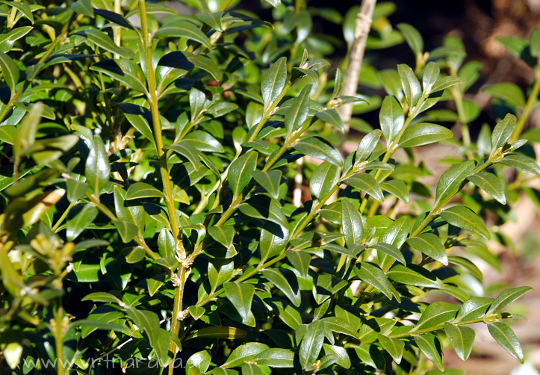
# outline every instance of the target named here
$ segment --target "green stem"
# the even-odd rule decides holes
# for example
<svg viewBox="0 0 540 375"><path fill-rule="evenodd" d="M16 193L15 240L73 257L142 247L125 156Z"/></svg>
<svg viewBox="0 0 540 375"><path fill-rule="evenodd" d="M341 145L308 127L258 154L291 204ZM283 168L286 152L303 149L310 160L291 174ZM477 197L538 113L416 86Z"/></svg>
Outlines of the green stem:
<svg viewBox="0 0 540 375"><path fill-rule="evenodd" d="M52 228L52 229L55 233L56 231L66 218L70 211L76 204L78 202L74 201L72 202L71 202L58 220Z"/></svg>
<svg viewBox="0 0 540 375"><path fill-rule="evenodd" d="M64 338L65 334L64 323L63 310L60 301L54 315L54 328L52 333L55 339L56 356L57 364L56 362L57 371L57 375L63 375L67 372L64 366Z"/></svg>
<svg viewBox="0 0 540 375"><path fill-rule="evenodd" d="M469 160L474 157L469 149L471 142L470 133L468 123L466 119L465 112L463 104L463 94L458 86L453 86L450 90L452 96L455 103L458 116L458 120L460 124L463 144L465 147L467 157Z"/></svg>
<svg viewBox="0 0 540 375"><path fill-rule="evenodd" d="M540 67L535 68L535 76L536 80L527 101L522 113L510 138L509 139L509 143L513 143L518 139L531 112L534 107L535 107L540 90Z"/></svg>

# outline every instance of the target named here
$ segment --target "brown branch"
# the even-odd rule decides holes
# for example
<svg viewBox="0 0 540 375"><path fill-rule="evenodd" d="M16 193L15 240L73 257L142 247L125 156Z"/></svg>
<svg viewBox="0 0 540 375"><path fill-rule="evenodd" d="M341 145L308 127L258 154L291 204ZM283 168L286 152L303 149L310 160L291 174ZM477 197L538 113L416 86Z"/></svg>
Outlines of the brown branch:
<svg viewBox="0 0 540 375"><path fill-rule="evenodd" d="M372 15L376 4L376 0L363 0L362 5L356 19L355 33L354 38L349 55L348 64L344 80L343 96L352 96L356 95L359 76L364 55L367 38L370 30L372 19ZM352 104L348 104L339 108L338 112L346 125L346 129L349 129L347 124L350 120L352 115Z"/></svg>

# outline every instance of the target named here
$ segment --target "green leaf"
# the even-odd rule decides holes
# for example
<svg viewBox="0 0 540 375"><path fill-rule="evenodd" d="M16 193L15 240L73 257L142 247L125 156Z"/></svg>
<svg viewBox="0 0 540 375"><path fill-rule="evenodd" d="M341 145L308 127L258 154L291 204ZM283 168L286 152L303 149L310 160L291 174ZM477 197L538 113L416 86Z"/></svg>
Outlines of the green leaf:
<svg viewBox="0 0 540 375"><path fill-rule="evenodd" d="M379 119L382 132L387 142L393 141L399 133L403 127L404 123L404 115L403 110L401 106L395 97L391 96L386 96L383 101L381 107L379 114Z"/></svg>
<svg viewBox="0 0 540 375"><path fill-rule="evenodd" d="M94 14L102 17L114 23L127 29L135 29L131 23L125 18L121 15L117 13L104 9L95 8L94 10Z"/></svg>
<svg viewBox="0 0 540 375"><path fill-rule="evenodd" d="M107 184L109 180L110 172L110 166L107 152L103 142L99 136L94 136L93 143L88 155L85 166L85 174L88 184L97 196Z"/></svg>
<svg viewBox="0 0 540 375"><path fill-rule="evenodd" d="M426 270L422 269L423 274L419 272L409 265L408 267L401 265L395 265L387 274L388 278L394 281L399 282L403 284L417 286L421 287L436 288L441 288L441 282L437 280L434 276L429 274L425 276L425 271Z"/></svg>
<svg viewBox="0 0 540 375"><path fill-rule="evenodd" d="M294 367L294 354L291 350L280 348L271 348L257 354L253 359L258 365L262 365L271 367L276 368L290 368Z"/></svg>
<svg viewBox="0 0 540 375"><path fill-rule="evenodd" d="M140 199L145 198L163 198L163 193L159 190L153 186L146 183L138 182L129 186L126 195L126 200Z"/></svg>
<svg viewBox="0 0 540 375"><path fill-rule="evenodd" d="M268 349L268 345L262 343L254 342L249 342L249 343L241 345L234 349L227 359L225 363L220 366L226 368L230 368L237 367L241 366L244 362L250 362L260 353Z"/></svg>
<svg viewBox="0 0 540 375"><path fill-rule="evenodd" d="M508 82L503 82L490 86L483 90L485 92L490 95L494 97L502 100L511 105L516 109L522 109L525 105L525 97L521 89L516 84Z"/></svg>
<svg viewBox="0 0 540 375"><path fill-rule="evenodd" d="M530 52L533 57L537 57L540 56L540 29L536 28L532 33L530 37Z"/></svg>
<svg viewBox="0 0 540 375"><path fill-rule="evenodd" d="M357 244L360 244L361 242L363 231L362 219L360 214L347 199L342 199L342 231L344 235L345 239L346 245L350 248Z"/></svg>
<svg viewBox="0 0 540 375"><path fill-rule="evenodd" d="M314 171L310 180L310 189L313 196L319 198L323 198L327 196L338 183L340 178L339 167L329 162L325 161L317 167Z"/></svg>
<svg viewBox="0 0 540 375"><path fill-rule="evenodd" d="M440 72L440 68L436 62L431 61L425 66L423 74L422 86L425 95L431 93L433 88L439 77Z"/></svg>
<svg viewBox="0 0 540 375"><path fill-rule="evenodd" d="M424 45L423 39L420 33L412 26L406 23L401 23L397 25L404 38L407 43L415 55L416 56L423 53Z"/></svg>
<svg viewBox="0 0 540 375"><path fill-rule="evenodd" d="M404 348L405 344L403 341L396 339L390 338L381 334L378 335L378 340L382 348L387 352L388 352L395 362L399 364L403 355Z"/></svg>
<svg viewBox="0 0 540 375"><path fill-rule="evenodd" d="M498 122L493 131L492 136L492 149L494 150L505 145L508 140L512 134L517 122L517 118L511 114L507 114L504 119Z"/></svg>
<svg viewBox="0 0 540 375"><path fill-rule="evenodd" d="M159 254L163 257L174 257L176 252L174 238L169 229L163 228L160 232L158 236L158 248Z"/></svg>
<svg viewBox="0 0 540 375"><path fill-rule="evenodd" d="M75 179L67 179L66 182L67 197L70 202L74 202L81 198L89 189L89 185L82 181Z"/></svg>
<svg viewBox="0 0 540 375"><path fill-rule="evenodd" d="M233 247L233 240L236 233L235 229L233 225L221 225L219 226L211 226L207 228L208 232L213 239L227 248Z"/></svg>
<svg viewBox="0 0 540 375"><path fill-rule="evenodd" d="M318 137L309 137L301 140L294 146L295 150L305 155L308 155L318 159L324 160L337 166L341 166L343 164L343 160L340 153L332 146L330 144Z"/></svg>
<svg viewBox="0 0 540 375"><path fill-rule="evenodd" d="M380 243L369 246L369 247L375 249L380 253L388 255L393 258L397 260L399 262L405 265L406 262L404 257L400 250L395 246L387 243Z"/></svg>
<svg viewBox="0 0 540 375"><path fill-rule="evenodd" d="M113 222L113 223L117 229L124 243L127 243L131 241L138 233L138 227L134 224L130 222L117 220Z"/></svg>
<svg viewBox="0 0 540 375"><path fill-rule="evenodd" d="M279 314L279 318L287 325L295 331L302 323L302 319L297 309L288 304L284 308L282 303L277 303Z"/></svg>
<svg viewBox="0 0 540 375"><path fill-rule="evenodd" d="M442 218L450 224L469 231L476 234L480 235L486 239L490 239L490 234L479 216L467 207L458 205L448 208L441 213Z"/></svg>
<svg viewBox="0 0 540 375"><path fill-rule="evenodd" d="M393 295L399 303L400 299L400 296L398 292L388 280L387 277L381 269L369 263L363 262L358 264L354 269L354 274L358 277L363 281L371 285L384 294L388 299L392 299Z"/></svg>
<svg viewBox="0 0 540 375"><path fill-rule="evenodd" d="M211 46L211 43L208 37L194 24L186 20L174 20L176 21L169 22L160 27L156 32L154 36L158 38L167 37L180 38L184 38L195 41L203 45L210 50Z"/></svg>
<svg viewBox="0 0 540 375"><path fill-rule="evenodd" d="M420 349L428 359L432 361L440 370L443 370L443 366L440 345L437 346L438 340L434 334L426 333L418 336L415 336L414 340Z"/></svg>
<svg viewBox="0 0 540 375"><path fill-rule="evenodd" d="M448 265L448 258L444 247L439 237L434 234L430 233L423 233L416 237L409 238L407 241L411 249L418 251L438 261L444 265Z"/></svg>
<svg viewBox="0 0 540 375"><path fill-rule="evenodd" d="M1 2L9 5L17 9L23 16L29 20L32 25L34 22L34 18L32 12L32 10L29 4L24 2L7 1L3 1Z"/></svg>
<svg viewBox="0 0 540 375"><path fill-rule="evenodd" d="M314 115L323 121L330 124L340 131L343 132L345 127L343 122L337 111L333 109L329 109L324 111L318 112Z"/></svg>
<svg viewBox="0 0 540 375"><path fill-rule="evenodd" d="M0 53L0 69L2 73L3 77L11 91L12 97L16 90L16 85L19 79L19 69L15 62L8 55L4 53Z"/></svg>
<svg viewBox="0 0 540 375"><path fill-rule="evenodd" d="M474 175L469 176L468 180L481 189L500 203L504 205L506 204L505 187L505 183L503 178L489 172L482 171Z"/></svg>
<svg viewBox="0 0 540 375"><path fill-rule="evenodd" d="M303 337L300 345L299 354L300 365L305 371L309 371L313 369L316 361L322 348L325 335L324 330L324 325L322 321L316 320L309 324Z"/></svg>
<svg viewBox="0 0 540 375"><path fill-rule="evenodd" d="M438 301L429 304L423 312L413 331L417 331L421 330L430 329L441 326L441 327L446 323L454 319L459 308L458 306L446 302Z"/></svg>
<svg viewBox="0 0 540 375"><path fill-rule="evenodd" d="M460 359L464 361L467 360L471 353L474 342L475 335L475 331L471 328L463 326L457 326L446 323L445 328L445 332L451 343L456 353Z"/></svg>
<svg viewBox="0 0 540 375"><path fill-rule="evenodd" d="M474 171L475 165L474 161L465 161L465 162L457 164L451 167L442 174L437 185L436 192L435 206L450 199L459 189L464 180Z"/></svg>
<svg viewBox="0 0 540 375"><path fill-rule="evenodd" d="M88 41L105 50L123 57L132 58L134 54L130 49L122 47L117 46L107 34L103 32L96 29L89 29L81 33L86 36Z"/></svg>
<svg viewBox="0 0 540 375"><path fill-rule="evenodd" d="M400 139L400 143L399 146L405 148L421 146L439 142L453 137L452 131L443 126L430 123L419 123L408 126Z"/></svg>
<svg viewBox="0 0 540 375"><path fill-rule="evenodd" d="M521 154L517 154L513 153L514 154L508 154L504 156L500 163L520 170L524 172L531 173L540 178L540 167L535 160L527 156Z"/></svg>
<svg viewBox="0 0 540 375"><path fill-rule="evenodd" d="M411 107L415 106L418 102L422 94L422 90L420 84L416 75L412 69L408 66L404 64L398 64L398 72L400 77L401 83L407 104Z"/></svg>
<svg viewBox="0 0 540 375"><path fill-rule="evenodd" d="M523 363L524 357L522 349L517 337L511 328L507 324L499 322L496 322L488 324L488 330L492 337L510 354L521 362Z"/></svg>
<svg viewBox="0 0 540 375"><path fill-rule="evenodd" d="M395 179L391 179L393 180L388 180L380 184L381 189L388 192L392 194L405 203L409 203L410 199L409 191L407 185L403 181Z"/></svg>
<svg viewBox="0 0 540 375"><path fill-rule="evenodd" d="M375 199L380 202L384 201L384 197L381 189L378 183L372 175L366 173L362 173L353 176L344 181L346 183L361 192L365 192L370 195Z"/></svg>
<svg viewBox="0 0 540 375"><path fill-rule="evenodd" d="M281 171L277 170L265 171L255 170L253 173L253 177L258 184L262 187L269 193L271 197L275 199L279 199L279 190L281 183L282 175Z"/></svg>
<svg viewBox="0 0 540 375"><path fill-rule="evenodd" d="M282 93L287 80L287 58L282 57L271 65L270 68L263 72L261 79L261 92L265 111L267 111L274 102Z"/></svg>
<svg viewBox="0 0 540 375"><path fill-rule="evenodd" d="M206 152L212 152L221 153L225 151L221 143L211 135L208 133L200 130L196 130L191 132L184 137L183 141L187 142L193 146L196 150Z"/></svg>
<svg viewBox="0 0 540 375"><path fill-rule="evenodd" d="M255 319L251 311L251 306L255 290L254 286L251 284L230 282L224 284L224 291L227 298L229 299L236 309L241 317L244 324L251 326L255 326Z"/></svg>
<svg viewBox="0 0 540 375"><path fill-rule="evenodd" d="M375 129L364 136L360 142L357 149L356 154L356 162L361 162L367 160L368 158L375 149L379 141L382 132L379 129ZM381 123L382 125L382 120Z"/></svg>
<svg viewBox="0 0 540 375"><path fill-rule="evenodd" d="M492 303L494 299L487 297L473 297L468 300L462 305L458 314L455 320L462 321L466 321L480 318L484 316L488 308Z"/></svg>
<svg viewBox="0 0 540 375"><path fill-rule="evenodd" d="M525 40L519 37L513 36L503 36L496 39L511 53L518 58L521 58L522 55L529 46L529 43Z"/></svg>
<svg viewBox="0 0 540 375"><path fill-rule="evenodd" d="M165 148L172 150L176 152L185 158L191 163L194 168L200 167L200 158L199 154L193 145L189 141L182 140Z"/></svg>
<svg viewBox="0 0 540 375"><path fill-rule="evenodd" d="M309 97L312 86L310 85L306 85L299 94L287 111L284 118L284 122L287 130L287 134L290 134L297 130L299 130L307 119L308 118L310 99Z"/></svg>
<svg viewBox="0 0 540 375"><path fill-rule="evenodd" d="M121 68L116 61L118 60L109 59L103 60L91 66L91 70L97 71L101 72L118 81L128 88L135 90L141 93L146 93L146 89L143 83L137 76L126 69ZM139 120L134 125L139 131L149 139L153 141L151 130L148 129L144 126L135 126L140 124L141 120ZM121 108L127 106L131 107L130 103L121 103ZM136 116L136 114L131 114L132 118Z"/></svg>
<svg viewBox="0 0 540 375"><path fill-rule="evenodd" d="M72 241L76 239L88 226L92 224L94 219L98 216L98 212L97 208L92 204L86 204L83 208L73 219L69 220L66 224L66 236L68 241Z"/></svg>
<svg viewBox="0 0 540 375"><path fill-rule="evenodd" d="M346 369L349 369L351 365L351 361L347 352L345 348L340 346L335 345L331 345L324 343L323 345L325 353L325 359L330 359L334 361L338 365Z"/></svg>
<svg viewBox="0 0 540 375"><path fill-rule="evenodd" d="M512 288L504 290L493 302L487 313L489 314L498 312L508 305L513 302L519 298L524 294L533 289L528 286L522 286L520 287Z"/></svg>
<svg viewBox="0 0 540 375"><path fill-rule="evenodd" d="M228 176L229 185L232 191L235 198L239 196L242 192L244 188L248 185L252 178L254 172L256 168L258 154L254 151L250 151L245 154L241 156L231 164L229 169Z"/></svg>
<svg viewBox="0 0 540 375"><path fill-rule="evenodd" d="M186 374L191 375L196 375L205 373L210 365L211 361L211 355L206 351L201 351L194 354L187 360L185 368Z"/></svg>
<svg viewBox="0 0 540 375"><path fill-rule="evenodd" d="M185 52L187 59L196 67L210 74L213 78L219 82L222 80L222 71L218 68L218 64L208 56L201 54L189 54Z"/></svg>
<svg viewBox="0 0 540 375"><path fill-rule="evenodd" d="M295 285L295 291L288 280L293 280L297 284L296 276L291 271L283 269L284 270L278 270L269 268L262 271L263 276L269 281L282 291L293 304L297 307L299 307L301 303L301 298L300 291L297 285ZM286 273L287 277L283 274Z"/></svg>

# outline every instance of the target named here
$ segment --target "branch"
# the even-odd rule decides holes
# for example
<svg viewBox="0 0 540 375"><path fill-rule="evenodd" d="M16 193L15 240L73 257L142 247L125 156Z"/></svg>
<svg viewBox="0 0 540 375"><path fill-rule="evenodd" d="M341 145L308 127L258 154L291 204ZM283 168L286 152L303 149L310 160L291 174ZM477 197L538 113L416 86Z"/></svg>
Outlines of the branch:
<svg viewBox="0 0 540 375"><path fill-rule="evenodd" d="M354 39L350 50L347 68L344 80L343 96L352 96L356 95L359 75L360 74L367 38L370 30L372 19L372 15L376 4L376 0L363 0L360 10L357 16ZM348 104L339 108L338 111L343 121L346 125L346 130L348 130L348 124L352 115L352 104Z"/></svg>

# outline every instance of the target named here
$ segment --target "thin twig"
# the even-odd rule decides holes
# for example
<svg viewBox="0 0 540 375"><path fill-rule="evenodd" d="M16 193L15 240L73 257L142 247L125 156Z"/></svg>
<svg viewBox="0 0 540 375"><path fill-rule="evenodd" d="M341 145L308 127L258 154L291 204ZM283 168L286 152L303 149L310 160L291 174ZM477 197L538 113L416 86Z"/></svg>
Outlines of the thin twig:
<svg viewBox="0 0 540 375"><path fill-rule="evenodd" d="M354 38L349 55L348 64L344 79L343 96L352 96L356 95L359 75L361 70L367 38L370 30L372 19L372 15L376 4L376 0L363 0L360 10L357 16ZM348 124L352 115L352 104L348 104L339 108L338 111L343 121L346 125L346 130L348 130Z"/></svg>

